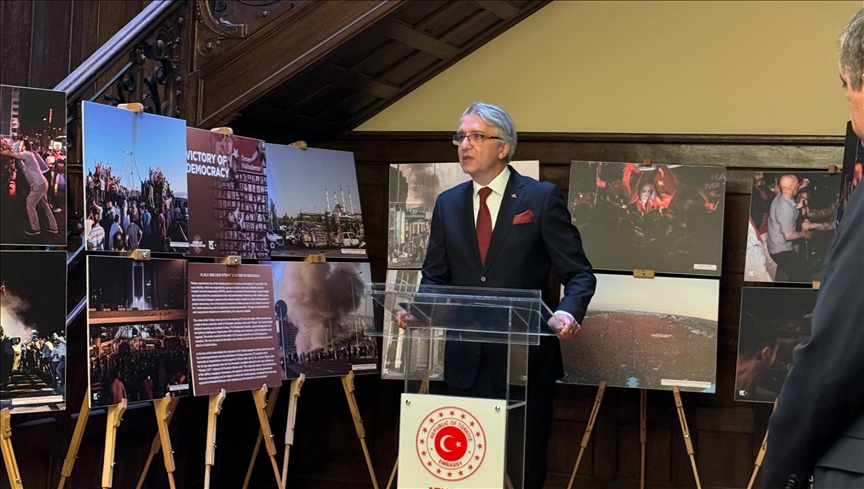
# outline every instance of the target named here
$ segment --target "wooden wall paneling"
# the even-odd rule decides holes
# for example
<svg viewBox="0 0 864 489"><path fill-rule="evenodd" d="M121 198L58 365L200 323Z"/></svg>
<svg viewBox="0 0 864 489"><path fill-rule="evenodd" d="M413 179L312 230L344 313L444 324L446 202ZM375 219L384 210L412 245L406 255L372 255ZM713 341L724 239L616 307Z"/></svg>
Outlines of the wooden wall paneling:
<svg viewBox="0 0 864 489"><path fill-rule="evenodd" d="M34 4L33 0L16 0L0 2L0 30L3 34L0 38L0 57L3 67L0 71L0 84L25 86L29 85L32 16Z"/></svg>
<svg viewBox="0 0 864 489"><path fill-rule="evenodd" d="M56 2L36 1L33 8L33 25L31 45L30 86L41 88L53 88L68 75L71 44L71 38L72 2Z"/></svg>

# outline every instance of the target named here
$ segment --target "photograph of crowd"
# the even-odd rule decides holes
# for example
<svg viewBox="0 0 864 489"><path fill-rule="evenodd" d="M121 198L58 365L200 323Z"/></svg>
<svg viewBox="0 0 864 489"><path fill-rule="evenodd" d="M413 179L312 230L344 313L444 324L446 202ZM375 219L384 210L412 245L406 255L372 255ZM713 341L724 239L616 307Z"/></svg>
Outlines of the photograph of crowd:
<svg viewBox="0 0 864 489"><path fill-rule="evenodd" d="M9 408L12 414L47 411L65 410L66 371L66 253L62 251L0 251L0 408Z"/></svg>
<svg viewBox="0 0 864 489"><path fill-rule="evenodd" d="M808 283L819 279L824 256L834 236L840 188L840 175L824 172L755 172L753 178L745 267L745 281L756 282L775 282Z"/></svg>
<svg viewBox="0 0 864 489"><path fill-rule="evenodd" d="M443 378L446 340L444 331L440 329L424 328L413 328L412 345L407 345L404 329L399 328L393 314L385 314L383 324L384 331L383 338L382 379L404 379L406 363L405 355L411 355L412 359L411 363L415 370L422 370L424 375L428 374L430 379L439 380ZM395 290L401 290L398 286L405 285L405 292L413 290L420 284L421 274L420 270L388 270L385 283L395 286ZM400 304L388 303L384 305L386 311L397 311L401 309ZM396 297L385 297L385 301L396 301Z"/></svg>
<svg viewBox="0 0 864 489"><path fill-rule="evenodd" d="M190 249L195 255L210 256L222 256L237 255L247 258L266 258L270 255L267 241L269 221L266 145L264 141L194 128L186 128L188 184L190 189L191 213Z"/></svg>
<svg viewBox="0 0 864 489"><path fill-rule="evenodd" d="M792 366L793 350L799 343L809 340L811 332L811 315L816 303L818 291L811 288L765 287L743 287L736 374L735 401L774 402Z"/></svg>
<svg viewBox="0 0 864 489"><path fill-rule="evenodd" d="M66 92L0 85L0 243L11 245L66 245L67 200L66 151Z"/></svg>
<svg viewBox="0 0 864 489"><path fill-rule="evenodd" d="M853 191L864 176L864 145L854 132L850 121L847 125L846 141L842 171L841 182L841 188L837 216L837 222L840 223L847 202L851 196Z"/></svg>
<svg viewBox="0 0 864 489"><path fill-rule="evenodd" d="M189 369L186 296L187 288L186 260L176 259L153 259L141 262L128 257L100 256L87 256L88 293L88 318L90 357L91 406L104 406L118 403L124 396L129 402L142 401L162 397L169 392L173 395L186 395L191 384Z"/></svg>
<svg viewBox="0 0 864 489"><path fill-rule="evenodd" d="M84 236L89 251L131 251L139 248L162 252L186 252L188 248L188 229L189 217L185 153L186 147L184 120L144 113L136 114L132 111L95 103L83 102L82 116L85 204Z"/></svg>
<svg viewBox="0 0 864 489"><path fill-rule="evenodd" d="M418 269L422 267L427 247L432 214L437 197L446 190L470 180L470 176L465 173L458 162L451 163L433 163L391 164L389 175L388 250L388 269ZM539 161L514 161L509 164L521 175L539 179Z"/></svg>
<svg viewBox="0 0 864 489"><path fill-rule="evenodd" d="M596 270L620 270L649 269L659 273L719 276L721 272L723 220L726 172L722 167L659 165L645 167L632 163L614 163L575 161L571 164L568 204L573 223L580 231L585 252Z"/></svg>
<svg viewBox="0 0 864 489"><path fill-rule="evenodd" d="M105 325L90 325L89 343L91 407L119 404L125 397L129 403L147 401L164 397L169 393L172 397L189 395L191 383L189 365L188 335L185 320L161 323Z"/></svg>
<svg viewBox="0 0 864 489"><path fill-rule="evenodd" d="M295 378L302 373L309 377L342 376L353 370L357 375L378 373L377 339L365 336L365 331L373 327L374 314L371 303L367 304L365 285L371 282L370 264L361 262L331 262L323 264L302 262L275 262L265 262L272 268L276 317L282 351L282 367L287 379Z"/></svg>
<svg viewBox="0 0 864 489"><path fill-rule="evenodd" d="M596 291L576 339L561 342L565 373L563 383L597 385L604 380L611 387L670 390L676 385L683 391L715 393L716 385L717 326L719 291L719 279L657 277L653 279L641 279L626 275L597 274Z"/></svg>
<svg viewBox="0 0 864 489"><path fill-rule="evenodd" d="M349 152L314 149L302 149L297 147L271 144L268 148L267 178L269 189L269 213L266 240L271 256L306 256L311 253L323 253L329 256L366 259L366 241L353 154Z"/></svg>

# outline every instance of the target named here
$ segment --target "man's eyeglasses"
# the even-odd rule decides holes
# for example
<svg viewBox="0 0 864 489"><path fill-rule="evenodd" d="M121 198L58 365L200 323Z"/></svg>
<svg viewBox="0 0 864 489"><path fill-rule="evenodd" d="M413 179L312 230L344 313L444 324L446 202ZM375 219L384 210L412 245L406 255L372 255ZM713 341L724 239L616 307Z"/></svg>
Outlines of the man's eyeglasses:
<svg viewBox="0 0 864 489"><path fill-rule="evenodd" d="M452 141L454 145L459 146L466 137L467 137L472 145L482 144L484 140L489 139L494 139L501 140L502 138L494 136L488 136L484 134L480 133L475 133L465 134L457 133L452 136Z"/></svg>

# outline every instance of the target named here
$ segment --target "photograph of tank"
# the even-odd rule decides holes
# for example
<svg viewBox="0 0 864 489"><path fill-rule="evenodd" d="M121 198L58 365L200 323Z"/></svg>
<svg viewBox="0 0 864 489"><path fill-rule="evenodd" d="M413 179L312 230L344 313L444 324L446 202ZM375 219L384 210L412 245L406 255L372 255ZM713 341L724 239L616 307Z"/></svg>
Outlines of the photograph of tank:
<svg viewBox="0 0 864 489"><path fill-rule="evenodd" d="M573 223L580 231L585 252L596 270L619 270L649 269L659 273L690 275L719 276L721 272L723 220L726 172L724 167L665 165L643 166L633 163L617 163L574 161L571 165L568 204Z"/></svg>
<svg viewBox="0 0 864 489"><path fill-rule="evenodd" d="M82 118L85 202L84 238L90 251L131 251L139 248L162 252L188 252L189 212L185 154L186 150L185 121L146 113L137 114L129 110L85 101L82 107Z"/></svg>
<svg viewBox="0 0 864 489"><path fill-rule="evenodd" d="M66 253L62 251L0 251L0 408L9 408L12 414L65 410L66 371Z"/></svg>
<svg viewBox="0 0 864 489"><path fill-rule="evenodd" d="M266 240L271 256L306 256L312 253L323 253L330 257L366 259L366 241L353 154L349 152L314 149L303 149L291 146L269 144L267 174L269 190L269 219Z"/></svg>
<svg viewBox="0 0 864 489"><path fill-rule="evenodd" d="M799 343L809 340L811 332L811 317L819 292L811 288L768 287L743 287L735 383L735 401L774 402L792 366L793 350Z"/></svg>
<svg viewBox="0 0 864 489"><path fill-rule="evenodd" d="M42 245L65 246L67 237L67 191L66 92L0 85L0 243L10 245Z"/></svg>
<svg viewBox="0 0 864 489"><path fill-rule="evenodd" d="M659 277L652 279L643 279L625 275L597 274L597 286L580 331L573 340L561 342L565 374L562 383L597 385L603 380L611 387L670 390L677 385L681 391L716 392L717 323L719 292L719 279Z"/></svg>
<svg viewBox="0 0 864 489"><path fill-rule="evenodd" d="M391 164L389 176L388 249L388 269L418 269L422 267L427 248L432 214L437 197L446 190L470 180L470 176L465 173L458 162L451 163L431 163ZM510 163L511 167L523 176L539 179L539 161L515 161Z"/></svg>
<svg viewBox="0 0 864 489"><path fill-rule="evenodd" d="M185 260L157 259L138 261L128 257L100 256L87 256L89 373L90 377L90 407L113 405L125 398L130 402L146 401L166 396L186 396L190 391L189 340L187 322L187 276Z"/></svg>
<svg viewBox="0 0 864 489"><path fill-rule="evenodd" d="M270 261L265 263L272 268L276 316L279 332L284 378L291 379L302 373L309 377L342 376L353 370L357 375L378 373L377 339L365 336L365 332L373 327L374 316L372 305L367 303L365 285L371 282L370 264L362 262L320 263Z"/></svg>
<svg viewBox="0 0 864 489"><path fill-rule="evenodd" d="M745 266L745 281L762 282L809 283L820 278L823 259L833 239L837 223L838 200L840 195L841 173L815 172L755 172L753 178Z"/></svg>

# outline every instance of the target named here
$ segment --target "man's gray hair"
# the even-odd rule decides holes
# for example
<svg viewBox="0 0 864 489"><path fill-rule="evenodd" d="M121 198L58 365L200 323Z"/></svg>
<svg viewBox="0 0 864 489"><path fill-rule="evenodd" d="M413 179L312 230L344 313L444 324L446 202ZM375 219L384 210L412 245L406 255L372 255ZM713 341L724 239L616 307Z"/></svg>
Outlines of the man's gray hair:
<svg viewBox="0 0 864 489"><path fill-rule="evenodd" d="M514 122L509 114L503 109L494 105L481 102L475 102L466 109L462 116L463 118L468 115L477 115L486 125L495 129L495 136L501 138L498 144L509 143L509 150L504 160L509 163L515 153L517 142L517 133Z"/></svg>
<svg viewBox="0 0 864 489"><path fill-rule="evenodd" d="M862 91L862 76L864 76L864 9L862 7L850 21L842 32L840 38L840 61L841 69L847 73L850 79L852 89L855 91Z"/></svg>

